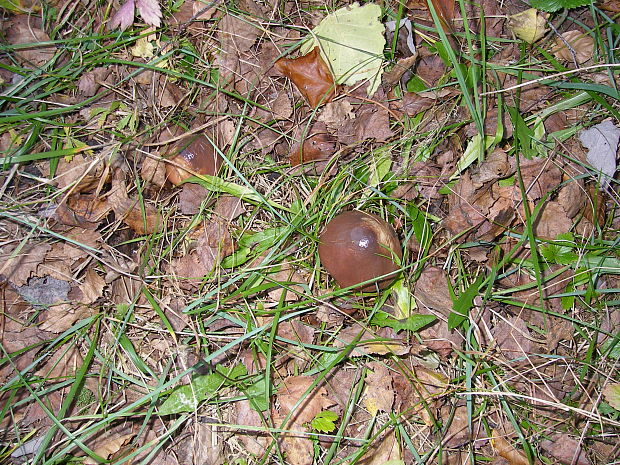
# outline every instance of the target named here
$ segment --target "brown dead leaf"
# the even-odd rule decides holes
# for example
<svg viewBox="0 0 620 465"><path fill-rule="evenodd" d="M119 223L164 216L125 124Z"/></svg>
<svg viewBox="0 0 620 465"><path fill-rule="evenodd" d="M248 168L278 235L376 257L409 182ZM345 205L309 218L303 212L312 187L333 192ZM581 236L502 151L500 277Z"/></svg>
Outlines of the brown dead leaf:
<svg viewBox="0 0 620 465"><path fill-rule="evenodd" d="M77 306L73 304L60 304L52 306L42 314L40 328L43 330L56 333L60 333L71 327L75 322L88 317L94 314L95 311L85 306Z"/></svg>
<svg viewBox="0 0 620 465"><path fill-rule="evenodd" d="M71 193L75 194L92 190L103 182L102 177L106 171L101 158L89 157L82 154L75 154L69 161L65 158L61 158L58 164L54 181L58 188L63 189L71 186Z"/></svg>
<svg viewBox="0 0 620 465"><path fill-rule="evenodd" d="M44 45L41 43L50 42L50 36L40 28L40 22L36 21L35 16L23 15L18 15L11 19L10 24L6 30L6 37L9 43L13 45L21 45L32 44L27 48L20 48L16 53L25 61L35 68L43 65L53 58L56 52L56 47L50 44Z"/></svg>
<svg viewBox="0 0 620 465"><path fill-rule="evenodd" d="M329 68L320 55L319 47L317 46L312 51L305 55L294 59L282 58L275 62L275 68L281 73L291 80L312 108L316 108L321 104L331 101L336 96L336 84Z"/></svg>
<svg viewBox="0 0 620 465"><path fill-rule="evenodd" d="M561 37L556 38L555 45L551 51L558 58L565 61L575 63L578 65L585 63L592 58L594 51L594 39L589 35L577 30L570 30L561 34Z"/></svg>
<svg viewBox="0 0 620 465"><path fill-rule="evenodd" d="M335 402L327 397L327 392L325 387L315 387L309 394L305 394L315 380L312 376L291 376L286 378L278 390L277 399L280 406L280 416L285 417L295 408L294 412L289 419L289 424L304 425L308 423L320 412L335 404ZM301 400L298 406L295 405Z"/></svg>
<svg viewBox="0 0 620 465"><path fill-rule="evenodd" d="M185 215L195 215L200 211L202 203L209 195L210 191L200 184L187 183L182 185L181 190L179 193L178 202L178 208L179 212Z"/></svg>
<svg viewBox="0 0 620 465"><path fill-rule="evenodd" d="M389 106L388 99L381 87L373 96L374 102L368 102L367 99L357 99L359 104L356 108L356 115L355 119L346 120L339 129L337 135L339 141L345 145L356 144L372 138L377 142L384 142L392 138L394 134L390 127L390 114L388 110ZM360 93L363 89L359 88L355 91Z"/></svg>
<svg viewBox="0 0 620 465"><path fill-rule="evenodd" d="M81 94L86 97L94 96L111 73L111 68L107 67L98 67L83 74L78 81L78 89Z"/></svg>
<svg viewBox="0 0 620 465"><path fill-rule="evenodd" d="M363 457L358 463L364 465L383 465L387 463L399 463L403 460L402 451L400 445L396 439L395 431L392 428L371 446Z"/></svg>
<svg viewBox="0 0 620 465"><path fill-rule="evenodd" d="M367 364L368 368L371 370L368 374L365 379L366 386L364 394L364 405L371 415L375 416L380 411L387 412L391 412L395 397L392 385L392 376L387 366L380 362L374 361Z"/></svg>
<svg viewBox="0 0 620 465"><path fill-rule="evenodd" d="M131 433L113 438L105 438L104 443L96 447L93 452L99 456L107 460L116 454L129 443L129 442L135 435L135 433ZM99 462L87 456L83 461L84 465L97 465Z"/></svg>
<svg viewBox="0 0 620 465"><path fill-rule="evenodd" d="M163 220L158 210L153 206L149 204L140 204L138 199L127 199L119 203L113 204L112 207L116 214L122 221L139 235L146 235L155 233L159 231L163 224Z"/></svg>
<svg viewBox="0 0 620 465"><path fill-rule="evenodd" d="M543 238L553 240L559 235L569 232L573 226L573 222L564 209L557 201L550 201L548 200L543 207L539 216L536 220L533 226L535 235L540 238Z"/></svg>
<svg viewBox="0 0 620 465"><path fill-rule="evenodd" d="M237 197L229 195L221 195L217 200L214 209L214 214L216 215L226 222L232 222L247 211L241 199Z"/></svg>
<svg viewBox="0 0 620 465"><path fill-rule="evenodd" d="M73 376L77 370L81 367L83 360L77 345L73 344L68 346L62 346L57 349L46 362L44 366L35 372L35 375L40 376L46 379L57 381L64 378Z"/></svg>
<svg viewBox="0 0 620 465"><path fill-rule="evenodd" d="M102 296L103 290L106 285L104 278L99 275L93 268L88 268L85 274L83 282L79 287L83 297L83 303L92 303Z"/></svg>
<svg viewBox="0 0 620 465"><path fill-rule="evenodd" d="M446 317L453 311L453 304L448 285L448 277L445 271L438 267L429 266L423 270L415 286L414 297L426 308L435 310Z"/></svg>
<svg viewBox="0 0 620 465"><path fill-rule="evenodd" d="M26 285L30 277L35 276L38 266L44 261L46 254L52 249L49 244L42 243L33 245L25 245L21 250L17 250L17 246L4 248L0 254L0 275L17 287Z"/></svg>
<svg viewBox="0 0 620 465"><path fill-rule="evenodd" d="M252 409L248 400L242 400L234 404L235 414L234 418L235 424L242 426L248 426L252 428L247 431L242 430L237 433L236 437L243 445L248 452L257 456L261 456L264 452L271 439L266 433L262 433L255 429L265 426L258 412Z"/></svg>
<svg viewBox="0 0 620 465"><path fill-rule="evenodd" d="M164 186L167 180L165 163L157 156L146 156L142 162L141 173L141 177L146 183L151 183L160 188Z"/></svg>
<svg viewBox="0 0 620 465"><path fill-rule="evenodd" d="M90 194L78 194L70 196L67 200L65 204L59 204L55 212L55 218L63 224L88 229L96 229L102 219L106 217L111 210L111 208L107 201Z"/></svg>
<svg viewBox="0 0 620 465"><path fill-rule="evenodd" d="M269 291L269 299L275 302L280 302L284 293L284 301L287 302L296 301L300 299L299 294L303 295L304 289L303 287L295 284L307 284L300 271L294 267L285 259L278 267L277 271L268 275L269 282L281 283L281 286Z"/></svg>
<svg viewBox="0 0 620 465"><path fill-rule="evenodd" d="M334 153L336 149L336 143L335 139L327 130L324 124L319 122L313 125L311 133L304 137L303 144L297 143L293 148L290 155L290 162L292 166L296 166L300 164L315 161L329 159Z"/></svg>
<svg viewBox="0 0 620 465"><path fill-rule="evenodd" d="M192 289L199 286L205 276L211 273L216 265L225 257L234 252L235 247L227 225L223 220L213 215L210 221L204 229L197 233L198 239L189 253L173 261L169 269L180 279L180 286L185 289Z"/></svg>
<svg viewBox="0 0 620 465"><path fill-rule="evenodd" d="M529 465L529 461L526 455L522 451L518 450L509 442L508 442L498 430L493 430L493 438L491 441L493 446L499 455L507 460L509 465ZM537 460L535 463L539 463Z"/></svg>
<svg viewBox="0 0 620 465"><path fill-rule="evenodd" d="M532 348L532 343L530 333L526 323L517 316L501 320L492 328L491 333L499 350L509 359L528 355Z"/></svg>
<svg viewBox="0 0 620 465"><path fill-rule="evenodd" d="M541 441L540 447L547 452L550 456L554 458L564 465L590 465L590 462L587 457L585 452L582 447L581 442L565 433L556 433L548 440Z"/></svg>

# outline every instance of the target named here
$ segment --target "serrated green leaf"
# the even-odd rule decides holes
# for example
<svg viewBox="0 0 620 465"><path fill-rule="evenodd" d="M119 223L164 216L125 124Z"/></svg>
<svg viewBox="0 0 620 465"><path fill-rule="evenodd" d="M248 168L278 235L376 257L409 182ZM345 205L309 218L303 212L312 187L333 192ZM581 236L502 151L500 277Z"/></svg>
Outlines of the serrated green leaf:
<svg viewBox="0 0 620 465"><path fill-rule="evenodd" d="M311 422L311 427L316 430L323 433L327 433L331 432L335 430L335 422L338 418L338 415L334 412L328 410L319 412Z"/></svg>
<svg viewBox="0 0 620 465"><path fill-rule="evenodd" d="M397 332L404 330L415 332L435 321L436 317L431 315L414 314L403 320L394 319L391 315L386 312L381 311L377 311L371 320L371 324L383 327L390 327Z"/></svg>
<svg viewBox="0 0 620 465"><path fill-rule="evenodd" d="M381 6L371 3L361 6L357 3L353 3L326 16L312 32L311 38L301 46L301 53L306 54L318 45L322 55L334 75L335 80L339 84L351 85L364 80L370 80L367 93L370 97L379 87L383 70L383 52L385 45L384 26L379 20L381 13Z"/></svg>
<svg viewBox="0 0 620 465"><path fill-rule="evenodd" d="M448 317L448 326L449 330L455 329L467 319L469 312L473 305L473 300L478 294L479 289L485 277L481 275L457 298L453 305L453 310Z"/></svg>
<svg viewBox="0 0 620 465"><path fill-rule="evenodd" d="M593 2L590 0L530 0L530 6L539 10L550 12L555 12L560 10L564 8L567 9L571 9L589 5Z"/></svg>

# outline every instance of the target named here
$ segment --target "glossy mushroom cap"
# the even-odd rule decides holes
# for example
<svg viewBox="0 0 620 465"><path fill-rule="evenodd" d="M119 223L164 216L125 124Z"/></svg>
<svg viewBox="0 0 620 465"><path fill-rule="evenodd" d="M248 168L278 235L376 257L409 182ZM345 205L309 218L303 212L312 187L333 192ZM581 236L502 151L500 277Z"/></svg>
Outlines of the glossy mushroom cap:
<svg viewBox="0 0 620 465"><path fill-rule="evenodd" d="M348 287L386 275L396 271L401 267L397 264L402 258L402 252L396 232L386 221L374 215L358 211L349 211L340 214L329 222L319 239L319 256L324 267L336 281L340 287ZM377 285L381 289L386 288L395 278L395 273L383 279L361 287L361 290L370 291L375 290Z"/></svg>
<svg viewBox="0 0 620 465"><path fill-rule="evenodd" d="M204 135L194 135L190 137L182 139L175 147L174 151L178 151L177 155L170 159L171 163L166 163L166 170L167 176L171 183L178 185L188 178L195 174L215 176L217 175L223 163L222 159L214 148L213 144Z"/></svg>

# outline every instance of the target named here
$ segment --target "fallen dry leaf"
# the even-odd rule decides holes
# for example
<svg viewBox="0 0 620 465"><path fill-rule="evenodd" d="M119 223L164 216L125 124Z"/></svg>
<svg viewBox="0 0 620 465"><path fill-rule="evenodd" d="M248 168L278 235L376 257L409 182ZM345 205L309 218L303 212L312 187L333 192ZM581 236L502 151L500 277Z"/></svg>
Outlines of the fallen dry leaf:
<svg viewBox="0 0 620 465"><path fill-rule="evenodd" d="M564 465L589 465L590 463L580 441L571 437L565 433L556 433L548 440L541 441L540 447L550 455Z"/></svg>
<svg viewBox="0 0 620 465"><path fill-rule="evenodd" d="M295 408L294 412L289 419L289 423L293 423L301 426L308 423L320 412L336 403L328 398L326 389L323 387L316 387L309 393L303 397L306 392L314 382L314 378L310 376L290 376L284 380L283 384L278 389L277 399L280 405L280 414L283 418ZM296 406L300 400L300 404Z"/></svg>
<svg viewBox="0 0 620 465"><path fill-rule="evenodd" d="M274 65L277 70L291 80L312 108L316 108L321 104L331 101L336 96L336 85L332 74L327 65L322 58L320 53L318 45L312 51L305 55L294 59L284 58L279 59Z"/></svg>
<svg viewBox="0 0 620 465"><path fill-rule="evenodd" d="M531 8L516 14L509 17L507 25L510 30L519 38L529 43L534 43L543 37L547 31L546 19L548 15L533 8Z"/></svg>
<svg viewBox="0 0 620 465"><path fill-rule="evenodd" d="M12 247L5 247L0 254L0 275L16 286L22 286L26 285L30 277L35 276L38 267L44 260L47 253L51 250L51 245L44 243L32 245L26 245L18 250L18 246Z"/></svg>
<svg viewBox="0 0 620 465"><path fill-rule="evenodd" d="M511 443L507 441L499 431L493 429L493 437L491 441L493 446L499 455L507 460L509 465L531 465L525 454L521 451L516 449ZM537 460L535 463L539 463Z"/></svg>
<svg viewBox="0 0 620 465"><path fill-rule="evenodd" d="M367 367L371 370L366 376L365 381L366 386L363 399L364 405L371 415L376 415L378 411L391 412L395 397L394 390L392 386L392 376L387 366L380 362L375 361L367 363Z"/></svg>
<svg viewBox="0 0 620 465"><path fill-rule="evenodd" d="M70 328L75 322L88 317L94 314L94 310L84 306L72 304L61 304L52 306L42 314L41 319L40 329L56 333L60 333Z"/></svg>
<svg viewBox="0 0 620 465"><path fill-rule="evenodd" d="M570 30L562 34L561 37L556 38L555 45L552 50L556 57L565 61L578 64L583 64L592 58L594 51L594 40L591 36L577 30Z"/></svg>
<svg viewBox="0 0 620 465"><path fill-rule="evenodd" d="M513 316L499 321L492 329L491 332L499 350L509 359L528 355L532 348L532 343L530 333L526 323L519 316Z"/></svg>
<svg viewBox="0 0 620 465"><path fill-rule="evenodd" d="M94 96L111 73L111 68L105 67L97 67L83 74L78 81L78 89L81 94L87 97Z"/></svg>
<svg viewBox="0 0 620 465"><path fill-rule="evenodd" d="M107 460L120 451L123 447L127 445L131 439L136 435L134 433L124 435L113 438L105 438L104 443L96 447L93 452L99 456ZM87 456L83 461L84 465L97 465L99 462Z"/></svg>
<svg viewBox="0 0 620 465"><path fill-rule="evenodd" d="M80 290L82 294L83 298L82 302L87 304L93 302L102 296L103 290L106 285L104 278L99 275L93 268L88 268L82 281L84 282L80 285Z"/></svg>
<svg viewBox="0 0 620 465"><path fill-rule="evenodd" d="M43 45L44 42L50 42L50 38L48 34L39 28L34 16L24 15L18 15L11 19L10 24L6 30L6 38L9 43L13 45L21 45L32 44L27 48L20 48L16 53L32 67L39 67L43 65L53 58L56 52L55 45Z"/></svg>
<svg viewBox="0 0 620 465"><path fill-rule="evenodd" d="M581 132L579 139L584 146L588 149L587 160L594 169L599 179L601 189L606 189L609 185L617 169L616 162L618 145L620 140L620 129L611 120L606 120Z"/></svg>
<svg viewBox="0 0 620 465"><path fill-rule="evenodd" d="M292 266L288 261L284 260L277 268L277 272L269 274L267 279L271 282L282 283L282 285L268 292L269 298L274 302L281 302L284 293L284 301L287 302L296 301L300 299L299 295L303 295L304 291L303 287L296 284L307 284L305 280L295 267Z"/></svg>
<svg viewBox="0 0 620 465"><path fill-rule="evenodd" d="M296 166L300 164L315 161L328 159L334 154L336 146L336 142L334 137L328 133L325 127L321 122L313 125L311 133L305 137L302 144L298 143L293 148L290 155L290 162L292 166Z"/></svg>
<svg viewBox="0 0 620 465"><path fill-rule="evenodd" d="M402 461L402 451L400 445L397 441L395 431L392 428L371 446L363 457L357 463L364 465L380 465L391 464L398 465L405 464Z"/></svg>
<svg viewBox="0 0 620 465"><path fill-rule="evenodd" d="M54 181L59 189L64 189L70 186L72 194L75 194L92 190L103 182L102 177L106 171L103 161L100 157L89 157L82 154L76 154L69 159L65 158L61 158L58 164Z"/></svg>

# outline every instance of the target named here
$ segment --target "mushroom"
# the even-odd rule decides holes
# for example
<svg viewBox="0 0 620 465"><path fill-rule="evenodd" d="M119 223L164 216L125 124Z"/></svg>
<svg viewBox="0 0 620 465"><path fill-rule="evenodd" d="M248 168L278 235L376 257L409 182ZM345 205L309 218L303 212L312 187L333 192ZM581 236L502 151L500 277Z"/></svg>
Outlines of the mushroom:
<svg viewBox="0 0 620 465"><path fill-rule="evenodd" d="M171 183L178 185L188 178L194 175L208 175L213 176L217 175L223 163L223 161L208 138L203 135L195 135L183 139L173 148L177 155L170 159L170 163L166 163L166 170L167 176Z"/></svg>
<svg viewBox="0 0 620 465"><path fill-rule="evenodd" d="M319 239L319 256L324 267L336 281L340 287L348 287L385 276L381 280L359 287L360 290L369 291L386 288L395 279L395 272L401 267L398 263L402 258L402 251L397 235L392 226L378 216L359 211L348 211L338 215L328 223Z"/></svg>

